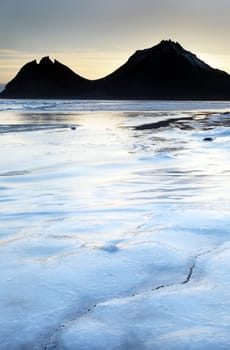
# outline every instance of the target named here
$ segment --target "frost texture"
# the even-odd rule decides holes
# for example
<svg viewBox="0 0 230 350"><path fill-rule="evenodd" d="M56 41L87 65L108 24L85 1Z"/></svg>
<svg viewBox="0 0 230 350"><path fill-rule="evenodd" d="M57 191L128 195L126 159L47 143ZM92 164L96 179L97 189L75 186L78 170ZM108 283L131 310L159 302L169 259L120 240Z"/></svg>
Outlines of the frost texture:
<svg viewBox="0 0 230 350"><path fill-rule="evenodd" d="M229 275L230 254L229 231L230 224L229 209L229 147L230 143L229 116L226 103L209 103L205 112L204 103L144 102L81 102L83 111L79 112L76 101L31 101L25 102L1 101L1 131L0 212L1 217L0 256L0 350L105 350L136 350L229 349L230 304ZM204 137L213 137L213 142L203 142ZM71 125L76 125L76 130L71 130Z"/></svg>

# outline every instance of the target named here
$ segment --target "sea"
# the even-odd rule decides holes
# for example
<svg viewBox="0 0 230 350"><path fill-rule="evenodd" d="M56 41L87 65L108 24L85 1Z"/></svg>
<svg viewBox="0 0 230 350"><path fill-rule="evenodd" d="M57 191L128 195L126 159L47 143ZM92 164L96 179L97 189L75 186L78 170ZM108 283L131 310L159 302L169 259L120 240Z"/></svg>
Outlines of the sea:
<svg viewBox="0 0 230 350"><path fill-rule="evenodd" d="M9 350L221 350L230 349L230 101L127 101L61 100L0 100L0 350Z"/></svg>

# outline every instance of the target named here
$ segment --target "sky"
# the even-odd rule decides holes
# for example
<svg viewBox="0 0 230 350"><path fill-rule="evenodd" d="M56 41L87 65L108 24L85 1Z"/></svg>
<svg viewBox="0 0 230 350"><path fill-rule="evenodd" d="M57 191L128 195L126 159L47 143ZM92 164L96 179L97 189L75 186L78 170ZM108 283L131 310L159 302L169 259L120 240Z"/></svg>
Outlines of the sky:
<svg viewBox="0 0 230 350"><path fill-rule="evenodd" d="M193 52L200 58L212 66L230 72L230 23L229 19L230 7L230 0L117 0L0 0L0 84L9 82L24 64L34 59L40 60L44 56L50 55L51 59L55 58L68 66L77 73L87 78L92 79L100 78L110 73L124 63L136 50L152 47L163 39L171 39L178 42L186 49Z"/></svg>

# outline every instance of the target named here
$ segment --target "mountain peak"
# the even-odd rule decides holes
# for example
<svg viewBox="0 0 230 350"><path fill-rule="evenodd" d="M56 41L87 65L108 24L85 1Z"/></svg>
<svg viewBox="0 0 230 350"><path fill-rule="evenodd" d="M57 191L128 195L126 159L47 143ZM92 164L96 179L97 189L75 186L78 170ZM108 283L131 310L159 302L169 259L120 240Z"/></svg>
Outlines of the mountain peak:
<svg viewBox="0 0 230 350"><path fill-rule="evenodd" d="M159 49L165 53L170 52L179 53L186 52L186 50L181 46L179 42L172 41L171 39L167 40L163 40L157 45L154 47Z"/></svg>
<svg viewBox="0 0 230 350"><path fill-rule="evenodd" d="M170 39L166 40L162 40L161 42L154 46L146 49L141 50L137 50L130 58L130 60L136 63L140 61L153 55L172 54L179 54L184 53L186 52L181 45L177 42L175 42Z"/></svg>
<svg viewBox="0 0 230 350"><path fill-rule="evenodd" d="M49 56L46 56L42 58L39 63L41 65L48 65L46 64L51 65L52 64L53 66L53 63L51 59L50 60Z"/></svg>
<svg viewBox="0 0 230 350"><path fill-rule="evenodd" d="M166 40L162 40L158 45L155 46L167 47L180 49L184 49L183 48L179 43L174 41L170 39Z"/></svg>
<svg viewBox="0 0 230 350"><path fill-rule="evenodd" d="M230 93L230 76L226 73L213 68L208 65L191 52L183 48L178 42L169 39L163 40L154 46L143 50L138 50L129 58L127 62L112 73L104 78L91 81L80 76L75 73L69 68L56 60L52 60L47 56L43 57L38 64L35 60L24 65L13 80L7 84L4 91L0 94L0 98L93 98L142 99L229 99Z"/></svg>
<svg viewBox="0 0 230 350"><path fill-rule="evenodd" d="M163 40L159 43L153 47L141 50L138 50L130 57L129 62L138 63L142 62L146 60L150 60L155 62L157 58L159 61L166 60L172 64L172 59L176 60L176 57L181 60L185 61L188 65L201 69L205 70L209 70L212 68L197 57L197 56L189 51L185 50L179 43L169 39L167 40Z"/></svg>

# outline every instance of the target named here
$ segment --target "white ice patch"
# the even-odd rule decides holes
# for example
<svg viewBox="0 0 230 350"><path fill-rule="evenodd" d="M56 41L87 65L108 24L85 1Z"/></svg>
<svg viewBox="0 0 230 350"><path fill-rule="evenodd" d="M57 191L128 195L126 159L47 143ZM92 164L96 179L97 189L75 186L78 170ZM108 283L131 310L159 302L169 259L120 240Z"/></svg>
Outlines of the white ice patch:
<svg viewBox="0 0 230 350"><path fill-rule="evenodd" d="M221 117L212 121L212 132L216 137L214 142L203 143L203 136L210 133L208 118L196 123L196 132L190 128L181 129L176 124L155 130L135 130L132 126L151 123L179 116L190 118L192 113L199 118L203 106L227 108L228 103L204 102L127 102L58 101L59 105L50 114L46 111L2 112L2 125L66 125L81 125L73 132L70 128L1 133L0 210L0 346L1 350L128 350L184 350L229 349L230 340L229 243L230 218L229 213L229 157L228 126L214 124L222 121ZM77 113L82 106L89 111L90 107L103 109L98 113ZM191 110L198 106L199 111L187 112L171 111L178 106ZM142 112L123 113L119 111L138 107ZM116 108L120 106L118 112L104 112L106 108ZM74 113L62 113L65 108L76 109ZM150 109L165 110L170 112L151 112ZM19 101L10 107L20 106L25 102ZM37 102L37 106L44 103L49 108L47 101Z"/></svg>

